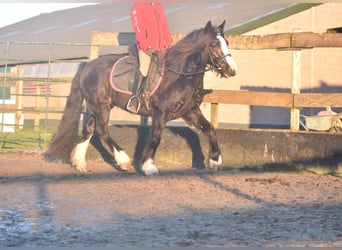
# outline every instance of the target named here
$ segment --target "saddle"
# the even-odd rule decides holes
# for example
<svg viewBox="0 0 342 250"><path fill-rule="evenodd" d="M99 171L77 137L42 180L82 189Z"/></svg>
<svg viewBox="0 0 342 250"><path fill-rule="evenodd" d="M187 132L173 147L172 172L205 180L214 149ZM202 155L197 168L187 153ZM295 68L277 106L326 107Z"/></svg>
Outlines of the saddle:
<svg viewBox="0 0 342 250"><path fill-rule="evenodd" d="M149 105L149 101L150 97L154 94L159 87L161 83L163 78L164 63L165 52L154 52L151 54L151 58L148 72L146 78L145 83L140 86L134 86L138 82L137 77L142 77L140 70L138 53L136 49L134 49L134 45L130 45L128 49L128 54L122 57L115 62L112 68L109 81L111 86L114 91L132 96L134 92L140 100L144 102L147 108L150 109Z"/></svg>

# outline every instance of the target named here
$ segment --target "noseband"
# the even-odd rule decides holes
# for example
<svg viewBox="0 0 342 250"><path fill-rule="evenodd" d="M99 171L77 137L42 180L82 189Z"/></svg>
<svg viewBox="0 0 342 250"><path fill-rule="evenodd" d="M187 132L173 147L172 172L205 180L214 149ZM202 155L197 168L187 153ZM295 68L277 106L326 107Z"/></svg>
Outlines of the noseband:
<svg viewBox="0 0 342 250"><path fill-rule="evenodd" d="M222 70L222 66L221 68L220 64L223 60L224 61L227 56L233 56L230 53L228 54L223 55L220 57L215 58L212 54L212 53L209 49L209 56L211 64L210 63L211 69L218 70Z"/></svg>

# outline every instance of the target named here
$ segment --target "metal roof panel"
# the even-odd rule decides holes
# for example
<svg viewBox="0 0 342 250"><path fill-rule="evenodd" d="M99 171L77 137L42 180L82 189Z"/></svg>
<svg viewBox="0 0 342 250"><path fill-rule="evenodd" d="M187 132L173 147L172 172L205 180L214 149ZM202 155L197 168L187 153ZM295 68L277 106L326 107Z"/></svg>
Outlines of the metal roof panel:
<svg viewBox="0 0 342 250"><path fill-rule="evenodd" d="M133 5L133 1L126 1L114 0L110 3L104 3L63 10L42 14L26 20L1 28L0 29L0 42L34 42L57 43L90 43L90 36L92 31L115 32L133 32L132 26L129 16L130 9ZM188 33L195 29L201 28L210 20L215 24L219 24L226 19L226 30L232 30L233 29L242 31L256 26L249 26L247 25L271 13L277 13L285 10L294 5L289 2L276 1L272 0L254 1L240 1L234 0L230 1L216 0L190 0L186 1L163 1L164 10L168 21L169 28L172 33ZM20 61L31 60L47 60L39 49L22 49L18 45L15 50L11 49L11 54L9 58L15 58ZM61 46L57 51L58 58L80 58L89 56L89 47ZM109 49L103 49L101 53L107 53ZM269 18L266 22L274 20ZM266 24L265 19L262 24Z"/></svg>

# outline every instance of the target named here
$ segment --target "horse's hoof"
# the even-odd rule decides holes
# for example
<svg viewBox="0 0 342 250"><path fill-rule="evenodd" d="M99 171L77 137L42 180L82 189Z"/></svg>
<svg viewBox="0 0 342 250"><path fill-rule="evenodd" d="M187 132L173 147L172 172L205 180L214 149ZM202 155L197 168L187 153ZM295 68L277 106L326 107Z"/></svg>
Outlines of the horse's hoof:
<svg viewBox="0 0 342 250"><path fill-rule="evenodd" d="M147 160L144 164L143 163L142 170L146 176L160 175L159 174L158 168L154 165L154 164L152 159Z"/></svg>
<svg viewBox="0 0 342 250"><path fill-rule="evenodd" d="M126 171L126 172L130 171L133 167L131 163L132 162L126 162L124 163L120 163L118 166L118 168L122 171Z"/></svg>
<svg viewBox="0 0 342 250"><path fill-rule="evenodd" d="M77 172L84 173L88 172L87 167L86 169L86 164L73 164L73 166Z"/></svg>
<svg viewBox="0 0 342 250"><path fill-rule="evenodd" d="M215 171L218 171L220 166L222 165L222 160L221 156L219 156L217 161L212 159L209 159L209 167Z"/></svg>
<svg viewBox="0 0 342 250"><path fill-rule="evenodd" d="M118 151L114 146L114 157L120 170L124 171L128 171L132 169L132 166L131 161L129 157L126 153L126 152L122 150Z"/></svg>

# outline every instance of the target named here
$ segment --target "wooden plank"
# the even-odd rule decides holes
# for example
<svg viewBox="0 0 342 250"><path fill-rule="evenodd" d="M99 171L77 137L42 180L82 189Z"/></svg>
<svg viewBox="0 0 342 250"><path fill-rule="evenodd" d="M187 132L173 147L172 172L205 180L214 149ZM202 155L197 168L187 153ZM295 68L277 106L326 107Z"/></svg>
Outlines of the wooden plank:
<svg viewBox="0 0 342 250"><path fill-rule="evenodd" d="M114 32L106 32L92 31L91 34L91 45L96 46L120 46L118 38L119 34L120 33Z"/></svg>
<svg viewBox="0 0 342 250"><path fill-rule="evenodd" d="M331 47L342 47L342 33L322 33L301 32L297 33L285 33L262 35L225 35L232 49L245 50L274 49L295 48ZM91 34L91 42L92 46L117 46L122 45L126 46L135 41L135 35L131 32L105 32L93 31ZM175 44L187 34L175 33L171 35Z"/></svg>
<svg viewBox="0 0 342 250"><path fill-rule="evenodd" d="M207 93L204 97L204 101L202 102L209 103L236 104L246 105L265 106L279 107L290 108L294 107L298 108L309 107L342 107L342 93L297 93L293 94L289 93L267 92L248 91L226 90L206 90Z"/></svg>
<svg viewBox="0 0 342 250"><path fill-rule="evenodd" d="M294 106L297 107L342 107L342 93L303 93L299 94L294 94Z"/></svg>
<svg viewBox="0 0 342 250"><path fill-rule="evenodd" d="M117 46L121 45L126 46L130 44L135 41L135 36L133 32L106 32L92 31L91 34L91 44L95 46ZM172 36L174 43L178 42L179 40L183 38L187 34L177 33L173 33Z"/></svg>
<svg viewBox="0 0 342 250"><path fill-rule="evenodd" d="M99 45L91 45L90 48L89 60L93 60L97 58L98 58L99 54Z"/></svg>
<svg viewBox="0 0 342 250"><path fill-rule="evenodd" d="M180 40L185 37L185 34L177 33L175 33L171 35L173 40L173 43L175 43L179 41Z"/></svg>
<svg viewBox="0 0 342 250"><path fill-rule="evenodd" d="M207 90L209 93L204 96L204 102L209 103L237 104L248 105L263 106L280 107L291 108L293 104L293 97L291 93L264 92L250 91L223 90Z"/></svg>
<svg viewBox="0 0 342 250"><path fill-rule="evenodd" d="M218 103L211 103L211 122L215 129L216 128L218 127Z"/></svg>
<svg viewBox="0 0 342 250"><path fill-rule="evenodd" d="M342 34L340 33L317 33L307 32L303 32L301 33L293 33L292 36L292 48L305 48L324 47L342 47Z"/></svg>
<svg viewBox="0 0 342 250"><path fill-rule="evenodd" d="M291 33L279 33L281 34L261 35L227 35L225 36L226 38L229 42L229 47L233 49L242 50L249 50L266 49L270 49L287 48L291 47Z"/></svg>
<svg viewBox="0 0 342 250"><path fill-rule="evenodd" d="M279 49L290 48L294 49L299 48L329 47L342 47L342 33L323 33L301 32L298 33L285 33L265 35L258 35L252 36L240 35L227 35L226 37L229 42L229 46L233 49L244 50L273 49Z"/></svg>

